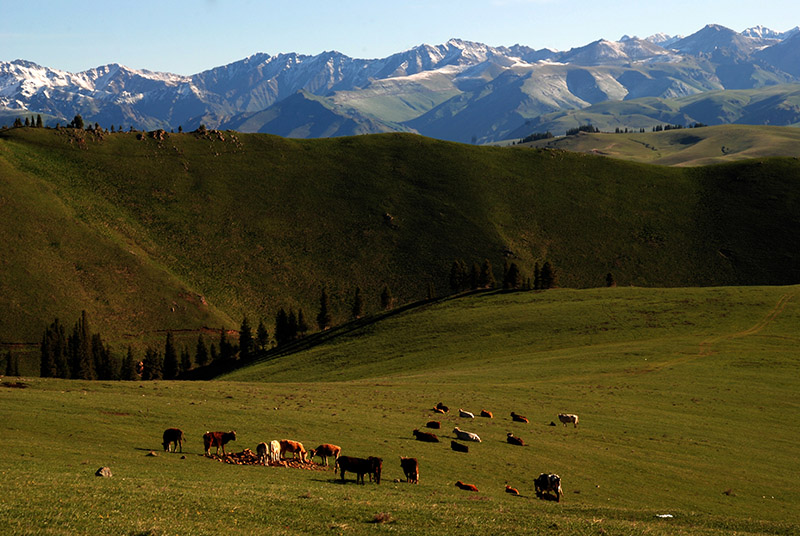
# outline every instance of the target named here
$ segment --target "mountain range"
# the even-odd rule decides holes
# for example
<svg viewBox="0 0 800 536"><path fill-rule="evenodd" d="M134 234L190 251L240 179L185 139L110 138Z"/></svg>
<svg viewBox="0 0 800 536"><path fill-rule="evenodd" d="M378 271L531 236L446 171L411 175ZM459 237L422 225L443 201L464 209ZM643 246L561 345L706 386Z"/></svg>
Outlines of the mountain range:
<svg viewBox="0 0 800 536"><path fill-rule="evenodd" d="M75 74L20 60L0 63L0 125L31 114L41 114L47 124L66 123L79 113L89 123L128 129L196 129L200 124L215 128L271 133L292 137L323 137L395 131L417 132L430 137L462 142L483 143L513 138L543 115L582 109L609 101L627 101L640 98L679 99L710 91L755 90L800 82L800 28L779 32L758 26L740 32L712 24L687 37L655 34L645 39L625 36L618 41L599 40L567 51L537 50L525 46L497 47L454 39L438 46L423 45L380 59L355 59L334 51L311 56L292 53L270 55L262 53L190 76L131 69L115 63ZM796 112L784 116L778 106L770 112L769 124L794 124ZM754 122L768 122L756 116Z"/></svg>

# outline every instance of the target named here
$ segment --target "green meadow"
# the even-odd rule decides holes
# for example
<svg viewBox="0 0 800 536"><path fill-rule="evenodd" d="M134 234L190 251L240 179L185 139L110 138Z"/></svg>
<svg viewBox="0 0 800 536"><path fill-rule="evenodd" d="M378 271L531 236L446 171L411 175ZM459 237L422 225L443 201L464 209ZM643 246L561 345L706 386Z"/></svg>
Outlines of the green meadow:
<svg viewBox="0 0 800 536"><path fill-rule="evenodd" d="M513 293L489 292L439 300L345 330L313 347L262 361L211 382L90 382L29 378L4 378L0 387L0 524L8 534L497 534L662 535L797 534L800 528L800 489L794 468L800 455L797 421L800 417L800 286L646 289L629 287ZM383 457L382 484L338 483L332 472L223 464L202 456L202 434L207 430L237 430L229 450L255 449L257 442L285 438L302 441L308 449L324 442L339 444L346 455ZM565 496L560 503L535 498L532 481L541 471L561 474ZM174 425L185 430L184 457L161 452L161 431ZM453 425L482 436L466 454L449 450ZM442 421L439 444L415 442L410 432L434 418ZM416 456L420 463L420 484L403 483L399 456ZM457 409L493 411L494 418L459 419ZM578 428L560 426L558 412L579 413ZM440 400L452 408L448 415L434 416L430 409ZM477 485L479 493L464 492L454 486L456 479ZM526 441L525 448L505 443L509 430ZM529 417L530 424L512 423L511 410ZM111 479L93 476L101 465L113 470ZM503 492L505 484L520 489L519 498Z"/></svg>

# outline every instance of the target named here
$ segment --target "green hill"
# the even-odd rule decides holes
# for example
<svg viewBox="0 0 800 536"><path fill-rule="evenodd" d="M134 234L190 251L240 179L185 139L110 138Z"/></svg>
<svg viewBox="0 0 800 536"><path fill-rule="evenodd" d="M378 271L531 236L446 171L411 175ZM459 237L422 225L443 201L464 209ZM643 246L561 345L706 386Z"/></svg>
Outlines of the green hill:
<svg viewBox="0 0 800 536"><path fill-rule="evenodd" d="M482 294L444 301L393 316L302 353L253 365L214 382L91 382L28 378L0 379L0 441L4 496L0 524L14 534L217 534L222 525L228 534L373 534L379 531L418 535L483 533L593 535L787 535L799 532L800 493L792 468L800 454L794 422L798 421L800 286L667 289L621 288ZM207 430L237 430L228 451L254 450L258 442L290 437L310 448L327 441L341 446L345 455L384 458L381 485L340 484L332 471L225 465L204 457L201 436ZM560 474L565 495L560 503L535 499L533 481L541 471ZM183 455L161 453L161 431L176 426L184 430ZM450 451L454 425L480 435L467 454ZM442 421L438 444L416 442L410 432L432 419ZM420 484L404 483L398 456L415 456L420 462ZM560 411L579 414L579 427L550 426ZM494 418L459 419L457 409L493 411ZM455 488L456 479L475 484L480 491L472 494ZM526 440L526 448L507 444L507 431ZM430 408L440 401L451 407L449 415L433 414ZM111 467L113 478L95 478L92 474L101 466ZM529 425L510 421L512 410L530 418ZM519 489L521 498L504 492L505 484Z"/></svg>
<svg viewBox="0 0 800 536"><path fill-rule="evenodd" d="M646 165L560 151L468 146L401 134L293 141L266 135L223 132L168 134L161 140L135 133L103 134L69 130L13 129L0 133L0 231L4 249L0 282L0 341L37 342L46 323L57 317L69 325L86 308L95 327L112 339L138 340L158 329L235 328L244 314L270 322L279 307L303 308L308 319L315 317L321 285L329 287L335 323L347 320L355 286L364 291L367 313L377 310L381 289L387 284L401 303L425 297L432 282L439 296L447 292L448 267L458 257L470 263L489 258L500 280L504 260L517 262L530 278L535 262L552 261L563 287L600 287L609 271L620 285L663 286L786 284L800 281L800 260L795 245L800 242L800 165L795 159L772 159L693 169Z"/></svg>

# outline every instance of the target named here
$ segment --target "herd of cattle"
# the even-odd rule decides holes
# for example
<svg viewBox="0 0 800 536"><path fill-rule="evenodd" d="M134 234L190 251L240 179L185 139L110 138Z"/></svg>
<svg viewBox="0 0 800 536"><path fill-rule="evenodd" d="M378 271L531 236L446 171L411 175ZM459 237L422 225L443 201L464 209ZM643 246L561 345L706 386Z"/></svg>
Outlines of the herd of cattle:
<svg viewBox="0 0 800 536"><path fill-rule="evenodd" d="M380 484L383 460L377 457L360 458L341 455L341 447L331 444L321 444L317 448L306 451L301 442L285 439L259 443L256 449L259 464L279 465L291 454L293 462L298 456L301 463L313 463L313 458L319 457L324 466L328 467L328 457L335 458L334 476L338 472L343 483L347 472L355 474L357 483L364 484L364 478L367 474L370 480ZM545 493L555 494L555 500L559 501L563 495L560 478L557 474L541 473L534 481L536 497L543 498ZM205 455L210 456L211 447L216 447L216 455L222 449L223 459L226 455L225 444L236 440L236 431L228 432L206 432L203 436ZM168 428L162 434L164 452L182 452L182 443L185 439L183 431L177 428ZM401 457L401 466L407 483L419 483L419 465L416 458ZM456 426L453 431L457 438L464 441L481 443L481 439L477 434L465 431ZM417 440L425 442L439 442L439 438L433 433L415 429L412 433ZM572 424L576 428L579 420L576 414L559 414L558 419L563 425ZM525 441L508 431L506 441L511 445L525 446ZM451 450L458 452L469 452L469 446L451 440ZM477 487L458 480L455 485L461 489L477 492ZM511 411L511 421L529 423L528 419ZM436 413L449 413L449 408L440 402L433 410ZM429 421L425 427L432 429L441 429L441 421ZM459 417L470 419L476 418L473 413L459 409ZM480 417L493 418L493 413L481 409ZM518 495L518 490L507 485L505 492Z"/></svg>

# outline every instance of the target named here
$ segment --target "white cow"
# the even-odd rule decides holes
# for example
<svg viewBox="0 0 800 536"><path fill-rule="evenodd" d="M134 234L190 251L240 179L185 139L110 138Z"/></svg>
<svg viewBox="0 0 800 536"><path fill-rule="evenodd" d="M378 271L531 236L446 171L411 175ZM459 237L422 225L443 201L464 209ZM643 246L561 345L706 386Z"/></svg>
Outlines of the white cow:
<svg viewBox="0 0 800 536"><path fill-rule="evenodd" d="M472 413L459 408L459 416L463 418L467 418L474 419L474 414Z"/></svg>
<svg viewBox="0 0 800 536"><path fill-rule="evenodd" d="M269 457L270 463L276 463L276 464L280 462L280 450L281 452L280 443L278 440L272 440L269 445Z"/></svg>
<svg viewBox="0 0 800 536"><path fill-rule="evenodd" d="M453 430L453 431L459 439L466 441L482 442L481 441L480 437L476 434L460 430L457 426Z"/></svg>

